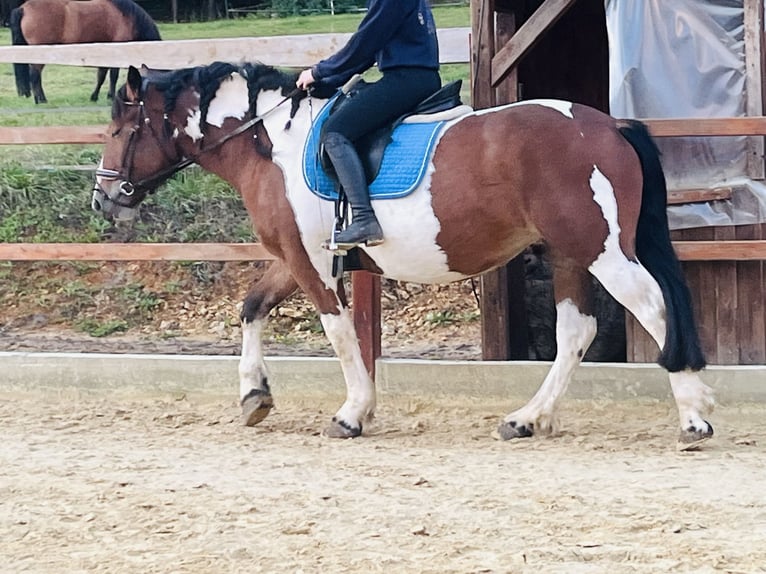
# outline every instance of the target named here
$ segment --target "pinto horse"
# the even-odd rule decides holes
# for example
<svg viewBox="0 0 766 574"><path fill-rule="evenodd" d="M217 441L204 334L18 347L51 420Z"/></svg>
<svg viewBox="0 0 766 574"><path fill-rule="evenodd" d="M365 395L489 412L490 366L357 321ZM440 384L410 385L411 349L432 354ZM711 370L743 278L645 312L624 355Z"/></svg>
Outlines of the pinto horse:
<svg viewBox="0 0 766 574"><path fill-rule="evenodd" d="M132 0L27 0L23 5L13 10L10 19L13 45L24 45L151 41L161 39L156 24L142 8ZM43 89L41 75L44 64L14 64L18 95L28 97L33 94L36 103L47 103ZM105 80L108 68L98 67L96 86L90 97L91 101L97 101L101 87ZM108 98L113 98L120 68L110 68L109 73L110 79Z"/></svg>
<svg viewBox="0 0 766 574"><path fill-rule="evenodd" d="M667 369L680 416L680 442L688 446L711 437L714 429L703 417L713 406L712 392L698 376L705 363L694 324L690 296L670 241L666 212L666 186L656 147L642 123L618 120L586 106L556 100L532 100L468 113L446 122L427 158L427 175L409 196L372 202L386 239L380 246L359 248L362 267L397 280L435 284L464 279L501 266L533 242L546 241L554 270L557 355L540 389L526 405L504 417L497 431L503 440L556 430L557 408L575 369L594 337L597 326L588 293L591 274L643 324L661 349L659 363ZM177 171L193 162L221 177L239 190L261 242L277 259L246 296L241 314L243 334L239 392L245 425L257 424L273 406L260 335L270 310L300 287L317 308L324 329L340 361L348 396L324 432L331 437L357 437L376 406L375 388L363 361L340 274L333 272L333 254L320 246L333 227L334 205L312 193L303 175L302 154L313 120L326 103L320 94L295 91L296 75L261 64L240 66L218 63L204 67L166 72L129 68L128 80L113 102L111 130L96 177L92 206L107 217L130 218L146 195Z"/></svg>

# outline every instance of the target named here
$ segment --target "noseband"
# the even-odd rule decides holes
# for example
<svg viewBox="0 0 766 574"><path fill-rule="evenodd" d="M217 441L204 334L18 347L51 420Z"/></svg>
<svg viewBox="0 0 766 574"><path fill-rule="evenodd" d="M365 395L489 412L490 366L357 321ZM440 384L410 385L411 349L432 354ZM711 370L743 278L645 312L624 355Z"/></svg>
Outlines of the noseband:
<svg viewBox="0 0 766 574"><path fill-rule="evenodd" d="M139 111L137 120L131 129L121 166L118 170L100 168L96 169L96 177L112 180L121 180L117 193L108 194L96 180L94 191L98 191L107 197L115 204L121 207L132 208L145 194L153 192L155 188L176 173L197 162L202 153L216 149L231 139L243 133L260 122L277 108L299 93L300 89L295 89L274 106L259 116L255 116L232 131L224 135L194 156L178 159L177 154L173 157L167 152L164 140L159 137L155 131L149 118L146 114L144 101L132 102L122 101L126 106L139 106ZM170 161L171 165L148 177L136 182L131 181L130 176L137 145L137 138L143 126L147 126L166 159ZM168 127L169 120L166 113L164 117L166 132ZM138 201L133 198L137 191L140 195Z"/></svg>

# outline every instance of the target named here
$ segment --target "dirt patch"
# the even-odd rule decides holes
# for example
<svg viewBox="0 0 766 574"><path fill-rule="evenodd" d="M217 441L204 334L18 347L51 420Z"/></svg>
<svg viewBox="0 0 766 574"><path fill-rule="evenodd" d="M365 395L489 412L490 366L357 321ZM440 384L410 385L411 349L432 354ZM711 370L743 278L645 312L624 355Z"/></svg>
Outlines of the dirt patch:
<svg viewBox="0 0 766 574"><path fill-rule="evenodd" d="M232 263L197 263L132 262L99 264L67 263L17 263L3 269L0 278L0 351L43 351L238 355L240 351L239 308L250 284L264 272L266 264ZM481 359L479 310L473 282L468 281L442 286L427 286L384 280L382 302L383 317L382 326L384 356L459 359ZM312 305L300 291L274 309L263 334L266 354L328 356L332 354Z"/></svg>
<svg viewBox="0 0 766 574"><path fill-rule="evenodd" d="M675 452L676 414L673 406L655 402L596 403L565 402L564 429L559 436L503 444L489 438L500 416L515 405L431 402L427 397L417 403L381 404L377 421L362 439L335 442L317 435L337 405L295 397L277 397L277 408L259 428L241 428L236 404L160 400L146 401L62 397L0 396L3 438L0 448L0 553L6 571L146 573L295 572L552 573L762 572L766 563L766 504L762 496L766 459L763 405L728 406L716 412L719 437L694 454Z"/></svg>

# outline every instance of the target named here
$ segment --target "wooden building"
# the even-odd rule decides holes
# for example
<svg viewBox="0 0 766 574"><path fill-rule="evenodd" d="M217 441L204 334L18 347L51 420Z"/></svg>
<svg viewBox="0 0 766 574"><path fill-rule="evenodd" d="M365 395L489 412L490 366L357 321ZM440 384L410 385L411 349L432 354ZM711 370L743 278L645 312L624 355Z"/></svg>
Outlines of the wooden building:
<svg viewBox="0 0 766 574"><path fill-rule="evenodd" d="M472 0L472 95L474 106L478 108L538 97L552 97L575 101L609 112L609 57L604 0ZM766 289L763 258L732 256L731 261L711 254L709 261L699 256L682 263L691 289L704 349L711 364L766 364ZM518 326L527 324L523 295L523 261L519 257L507 267L482 277L483 357L488 360L527 359L527 330ZM763 0L743 0L746 83L747 97L744 116L763 116ZM766 223L707 226L673 231L673 240L695 241L766 240ZM653 362L658 354L656 346L638 324L627 318L627 357L628 361ZM763 137L751 137L748 144L747 175L755 180L764 180ZM674 190L674 201L728 201L726 193L704 189ZM679 135L694 135L693 123L680 121L674 131Z"/></svg>

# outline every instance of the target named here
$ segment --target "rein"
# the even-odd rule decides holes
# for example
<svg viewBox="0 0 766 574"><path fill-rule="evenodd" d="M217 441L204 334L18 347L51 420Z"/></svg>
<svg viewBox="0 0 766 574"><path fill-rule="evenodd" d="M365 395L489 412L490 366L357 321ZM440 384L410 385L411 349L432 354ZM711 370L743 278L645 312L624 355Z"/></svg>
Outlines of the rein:
<svg viewBox="0 0 766 574"><path fill-rule="evenodd" d="M119 187L120 194L130 198L138 190L150 190L193 163L197 163L202 154L215 150L231 139L240 135L262 121L269 115L300 92L300 88L295 88L279 102L263 113L256 116L242 124L232 131L222 136L193 156L185 157L166 168L151 176L134 183L129 180L130 166L126 169L125 160L119 170L100 168L96 170L96 176L112 179L126 177ZM137 102L124 102L125 106L140 106L139 118L131 134L125 154L125 158L129 157L131 166L135 151L134 138L140 131L142 123L148 126L155 140L162 143L152 127L148 117L145 117L145 103L141 100ZM112 201L124 207L130 207L129 203L125 204L110 196ZM167 158L164 146L160 146ZM163 119L168 119L166 114ZM127 176L122 172L127 171Z"/></svg>

